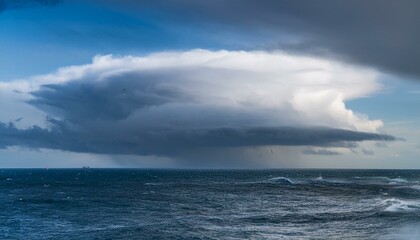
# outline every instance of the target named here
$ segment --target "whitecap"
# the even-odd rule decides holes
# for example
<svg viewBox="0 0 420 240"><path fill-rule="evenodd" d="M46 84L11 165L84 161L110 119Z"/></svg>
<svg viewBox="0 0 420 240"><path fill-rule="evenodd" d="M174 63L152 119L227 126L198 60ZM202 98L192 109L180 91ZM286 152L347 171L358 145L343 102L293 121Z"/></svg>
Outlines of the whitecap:
<svg viewBox="0 0 420 240"><path fill-rule="evenodd" d="M398 177L394 178L392 178L384 176L377 176L373 177L354 177L359 180L366 180L368 184L383 184L396 185L400 185L412 183L418 183L418 181L410 181L406 179Z"/></svg>
<svg viewBox="0 0 420 240"><path fill-rule="evenodd" d="M274 177L267 180L269 182L281 183L290 184L294 184L294 182L288 178L284 177Z"/></svg>
<svg viewBox="0 0 420 240"><path fill-rule="evenodd" d="M409 182L405 179L401 178L392 178L394 179L389 179L389 184L397 184L405 183Z"/></svg>
<svg viewBox="0 0 420 240"><path fill-rule="evenodd" d="M420 210L420 202L416 201L409 201L403 200L396 198L389 198L391 199L386 199L382 201L379 205L384 208L384 211L389 212L396 212L413 211Z"/></svg>
<svg viewBox="0 0 420 240"><path fill-rule="evenodd" d="M321 176L311 180L313 182L317 182L325 184L351 184L355 182L350 180L344 179L332 178L328 178L326 179Z"/></svg>

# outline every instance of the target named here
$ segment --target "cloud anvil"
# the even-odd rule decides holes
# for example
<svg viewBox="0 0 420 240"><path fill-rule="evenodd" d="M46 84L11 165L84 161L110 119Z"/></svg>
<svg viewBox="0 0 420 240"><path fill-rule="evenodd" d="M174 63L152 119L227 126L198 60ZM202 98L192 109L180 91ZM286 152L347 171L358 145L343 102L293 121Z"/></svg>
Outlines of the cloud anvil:
<svg viewBox="0 0 420 240"><path fill-rule="evenodd" d="M69 151L97 153L177 156L182 153L201 148L253 147L268 146L300 146L355 147L345 142L396 140L391 136L378 133L383 122L359 117L345 106L344 101L360 97L380 89L375 71L370 69L352 67L322 59L292 55L281 52L262 52L193 50L185 52L163 52L140 57L127 57L97 56L91 64L62 68L55 73L36 77L36 84L25 84L21 82L12 82L4 86L6 92L13 88L15 97L24 99L21 104L29 105L40 111L40 117L48 116L48 123L44 128L37 126L19 130L13 125L2 124L3 146L17 145L33 148L49 148ZM357 87L351 87L357 82Z"/></svg>

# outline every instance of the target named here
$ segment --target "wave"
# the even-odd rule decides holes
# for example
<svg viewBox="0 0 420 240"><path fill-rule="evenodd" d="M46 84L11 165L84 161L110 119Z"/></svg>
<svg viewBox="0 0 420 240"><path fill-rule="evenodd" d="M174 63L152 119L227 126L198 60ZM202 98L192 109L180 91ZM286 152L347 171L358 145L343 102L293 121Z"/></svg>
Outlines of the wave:
<svg viewBox="0 0 420 240"><path fill-rule="evenodd" d="M408 186L408 188L418 191L420 191L420 185L411 185L413 186Z"/></svg>
<svg viewBox="0 0 420 240"><path fill-rule="evenodd" d="M161 185L161 183L157 183L149 182L151 183L147 182L149 183L145 183L143 184L147 186L148 184L150 186Z"/></svg>
<svg viewBox="0 0 420 240"><path fill-rule="evenodd" d="M318 177L313 179L311 179L307 182L310 183L314 183L314 182L318 183L331 184L352 184L353 182L346 179L332 178L330 178L326 179L321 176Z"/></svg>
<svg viewBox="0 0 420 240"><path fill-rule="evenodd" d="M383 176L367 177L353 177L353 179L349 178L325 178L321 176L313 178L300 179L296 179L292 180L286 177L281 176L279 177L273 177L263 181L263 182L268 183L296 184L349 184L385 185L390 185L390 187L409 187L414 189L420 191L419 181L409 180L400 177L394 178L387 177Z"/></svg>
<svg viewBox="0 0 420 240"><path fill-rule="evenodd" d="M288 178L284 177L274 177L272 178L271 178L267 180L266 181L266 182L275 183L290 184L294 184L294 182Z"/></svg>
<svg viewBox="0 0 420 240"><path fill-rule="evenodd" d="M398 177L396 178L392 178L384 176L366 177L357 177L357 176L353 178L358 180L356 181L365 181L369 184L387 184L391 185L410 184L416 184L420 182L418 181L410 181L406 179Z"/></svg>
<svg viewBox="0 0 420 240"><path fill-rule="evenodd" d="M407 183L409 182L405 179L401 178L393 178L388 180L389 184L398 184Z"/></svg>
<svg viewBox="0 0 420 240"><path fill-rule="evenodd" d="M416 211L420 210L420 202L416 201L408 201L402 200L395 198L389 198L391 199L386 199L382 201L379 205L384 208L384 211L389 212L399 212L412 211Z"/></svg>

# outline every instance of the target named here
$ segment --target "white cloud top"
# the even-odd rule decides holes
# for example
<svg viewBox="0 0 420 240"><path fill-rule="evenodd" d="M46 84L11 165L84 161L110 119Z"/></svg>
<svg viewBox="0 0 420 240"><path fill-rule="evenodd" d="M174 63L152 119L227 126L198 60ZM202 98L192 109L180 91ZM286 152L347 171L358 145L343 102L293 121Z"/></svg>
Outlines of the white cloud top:
<svg viewBox="0 0 420 240"><path fill-rule="evenodd" d="M128 113L117 120L129 125L142 123L144 127L164 126L202 127L247 126L323 126L368 132L377 132L382 125L381 120L370 120L356 114L345 106L345 101L368 96L381 88L378 79L378 73L374 70L318 58L292 55L283 52L243 51L219 51L193 50L184 52L162 52L139 57L130 56L118 57L109 55L95 57L92 63L79 66L64 67L51 74L33 77L23 80L1 83L0 88L1 108L7 110L0 114L0 121L7 122L24 116L21 126L40 125L47 113L27 104L25 101L35 97L28 93L40 90L43 84L66 84L74 82L90 84L99 90L104 82L113 82L113 88L121 94L108 94L112 101L119 101L124 98L147 97L148 103L141 107L131 106ZM96 101L87 97L85 100ZM83 118L83 115L73 116Z"/></svg>

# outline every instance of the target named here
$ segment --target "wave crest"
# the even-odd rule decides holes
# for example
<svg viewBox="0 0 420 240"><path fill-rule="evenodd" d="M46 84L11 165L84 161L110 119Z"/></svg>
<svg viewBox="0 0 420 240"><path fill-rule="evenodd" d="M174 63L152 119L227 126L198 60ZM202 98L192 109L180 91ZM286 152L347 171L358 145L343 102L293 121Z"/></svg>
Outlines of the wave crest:
<svg viewBox="0 0 420 240"><path fill-rule="evenodd" d="M294 184L294 182L288 178L284 177L274 177L269 179L268 178L267 182L277 183L288 184Z"/></svg>
<svg viewBox="0 0 420 240"><path fill-rule="evenodd" d="M413 211L420 210L420 202L414 201L408 201L402 200L395 198L389 198L391 199L386 199L381 202L379 206L384 207L384 211L389 212L394 212Z"/></svg>

